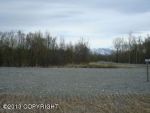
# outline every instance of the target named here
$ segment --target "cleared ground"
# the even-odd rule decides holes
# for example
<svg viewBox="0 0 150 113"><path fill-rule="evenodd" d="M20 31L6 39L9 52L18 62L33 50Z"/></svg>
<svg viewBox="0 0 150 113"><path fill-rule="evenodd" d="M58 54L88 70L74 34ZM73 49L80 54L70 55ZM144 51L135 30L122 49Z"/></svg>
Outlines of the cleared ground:
<svg viewBox="0 0 150 113"><path fill-rule="evenodd" d="M3 113L50 113L110 113L150 113L150 82L146 82L146 68L16 68L12 67L10 68L2 67L0 70L0 112ZM57 108L55 107L50 109L41 107L34 107L30 105L39 105L43 104L47 105L50 104L54 105L54 104L58 104ZM12 108L14 104L18 106L13 109ZM21 109L19 109L19 105L21 105ZM3 105L7 105L7 107ZM10 109L6 108L10 107Z"/></svg>
<svg viewBox="0 0 150 113"><path fill-rule="evenodd" d="M150 82L146 82L146 68L92 68L19 68L11 67L9 68L4 67L0 68L0 93L17 94L39 95L41 96L56 95L56 96L63 95L94 95L106 93L107 94L117 94L138 93L149 93L150 91Z"/></svg>

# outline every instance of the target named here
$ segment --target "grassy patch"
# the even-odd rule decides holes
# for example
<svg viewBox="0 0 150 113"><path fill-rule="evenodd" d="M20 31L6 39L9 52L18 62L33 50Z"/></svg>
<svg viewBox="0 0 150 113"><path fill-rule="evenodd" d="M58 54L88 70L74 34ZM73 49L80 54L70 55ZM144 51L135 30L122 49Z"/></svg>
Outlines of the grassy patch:
<svg viewBox="0 0 150 113"><path fill-rule="evenodd" d="M13 113L11 112L18 113L63 113L150 113L150 94L117 94L111 95L103 94L95 96L69 96L71 97L64 96L60 98L49 96L51 97L36 97L20 95L15 95L1 94L0 97L0 107L1 105L0 112L3 113ZM25 109L9 110L5 110L2 108L3 104L22 104L20 105L27 104L56 104L57 102L58 106L57 108L46 110L48 109L39 109L35 108L31 109Z"/></svg>
<svg viewBox="0 0 150 113"><path fill-rule="evenodd" d="M92 63L80 64L68 64L63 66L63 67L72 68L137 68L138 66L129 65L125 64L121 64L109 63L105 62L107 63L103 62L102 63L94 62L90 62Z"/></svg>

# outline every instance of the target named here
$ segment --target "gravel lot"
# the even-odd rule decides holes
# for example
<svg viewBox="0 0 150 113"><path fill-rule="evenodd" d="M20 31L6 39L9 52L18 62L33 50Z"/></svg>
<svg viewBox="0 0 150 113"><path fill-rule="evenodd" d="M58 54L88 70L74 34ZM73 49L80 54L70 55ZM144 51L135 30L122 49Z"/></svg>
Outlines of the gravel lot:
<svg viewBox="0 0 150 113"><path fill-rule="evenodd" d="M57 96L62 95L95 95L105 93L110 94L114 94L141 93L150 93L150 82L146 82L146 68L117 68L113 69L109 68L106 69L102 68L31 68L27 67L23 68L7 67L1 67L0 70L0 93L21 94L46 96L49 95L53 95Z"/></svg>

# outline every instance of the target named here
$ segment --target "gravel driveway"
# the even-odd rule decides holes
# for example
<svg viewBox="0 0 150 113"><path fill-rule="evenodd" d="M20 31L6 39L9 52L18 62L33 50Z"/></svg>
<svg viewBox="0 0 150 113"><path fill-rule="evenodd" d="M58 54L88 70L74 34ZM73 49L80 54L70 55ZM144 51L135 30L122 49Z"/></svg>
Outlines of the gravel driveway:
<svg viewBox="0 0 150 113"><path fill-rule="evenodd" d="M100 68L31 68L27 67L23 68L7 67L1 67L0 70L0 93L22 94L35 95L57 95L55 96L62 95L68 95L66 94L73 95L84 95L86 94L91 95L95 95L103 93L112 94L121 93L119 94L130 93L150 93L150 82L146 82L146 68L130 68L132 69L126 68L106 68L108 69Z"/></svg>

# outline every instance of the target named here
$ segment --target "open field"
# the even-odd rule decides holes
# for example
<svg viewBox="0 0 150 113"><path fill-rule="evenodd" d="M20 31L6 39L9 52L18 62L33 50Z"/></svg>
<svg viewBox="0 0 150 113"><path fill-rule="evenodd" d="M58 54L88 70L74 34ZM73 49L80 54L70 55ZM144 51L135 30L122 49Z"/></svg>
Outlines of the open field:
<svg viewBox="0 0 150 113"><path fill-rule="evenodd" d="M23 68L7 67L1 67L0 70L0 112L3 113L13 113L11 112L18 113L22 112L25 113L35 112L42 113L74 113L150 113L150 82L146 81L146 67L138 68L31 68L27 67ZM22 104L20 105L29 104L58 104L58 109L44 109L40 108L26 109L6 110L2 108L4 104Z"/></svg>
<svg viewBox="0 0 150 113"><path fill-rule="evenodd" d="M0 107L1 105L0 112L3 113L13 113L11 112L18 113L64 113L150 113L150 94L115 94L111 95L103 94L95 96L69 96L71 97L61 96L63 97L59 99L52 97L35 97L19 95L11 95L1 94L0 97ZM26 106L32 104L54 104L58 104L56 108L56 105L54 108L50 107L48 108L47 106L46 108L29 106L27 108ZM2 106L5 104L17 104L17 105L21 104L21 107L12 108L8 110L2 108Z"/></svg>
<svg viewBox="0 0 150 113"><path fill-rule="evenodd" d="M1 68L0 69L0 92L3 93L17 94L40 95L44 96L51 95L67 95L65 94L74 95L82 95L86 94L91 95L95 95L103 93L111 94L115 94L134 93L149 93L150 91L150 82L146 82L146 68L19 68L11 67L9 68L3 67Z"/></svg>

